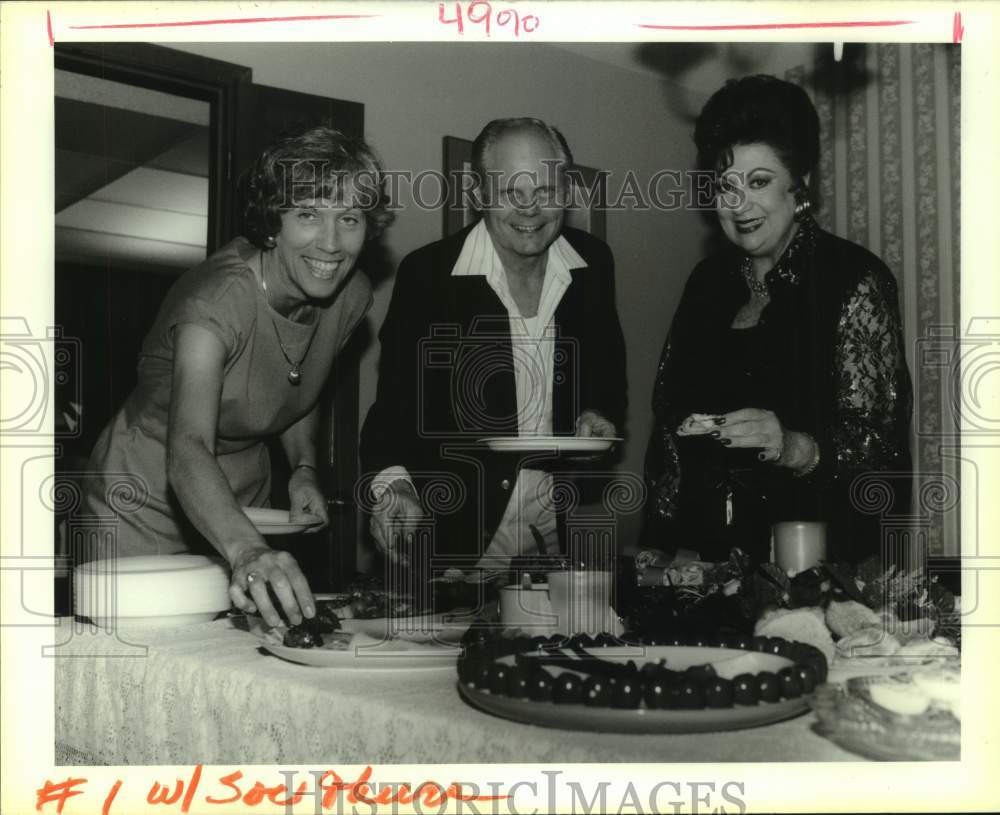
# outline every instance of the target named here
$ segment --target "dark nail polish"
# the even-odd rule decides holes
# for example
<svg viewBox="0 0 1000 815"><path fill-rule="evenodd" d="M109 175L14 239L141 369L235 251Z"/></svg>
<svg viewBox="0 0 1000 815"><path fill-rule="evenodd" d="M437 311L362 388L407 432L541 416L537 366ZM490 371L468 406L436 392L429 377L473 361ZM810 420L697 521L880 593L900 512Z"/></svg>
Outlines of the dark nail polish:
<svg viewBox="0 0 1000 815"><path fill-rule="evenodd" d="M721 432L717 430L715 430L710 432L710 436L717 439L721 437Z"/></svg>
<svg viewBox="0 0 1000 815"><path fill-rule="evenodd" d="M727 446L731 445L732 441L731 439L725 438L724 439L720 439L720 443L723 445Z"/></svg>
<svg viewBox="0 0 1000 815"><path fill-rule="evenodd" d="M719 416L714 418L714 423L717 425L724 425L726 422L726 418L722 416Z"/></svg>

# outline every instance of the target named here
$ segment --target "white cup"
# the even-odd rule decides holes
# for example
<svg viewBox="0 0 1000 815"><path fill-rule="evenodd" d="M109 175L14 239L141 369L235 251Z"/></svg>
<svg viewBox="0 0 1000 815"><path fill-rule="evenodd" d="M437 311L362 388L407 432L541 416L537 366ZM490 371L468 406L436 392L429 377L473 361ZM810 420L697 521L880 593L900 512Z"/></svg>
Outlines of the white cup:
<svg viewBox="0 0 1000 815"><path fill-rule="evenodd" d="M826 557L826 524L821 522L787 521L775 524L772 528L772 546L771 561L791 577L820 564Z"/></svg>
<svg viewBox="0 0 1000 815"><path fill-rule="evenodd" d="M558 571L548 573L550 603L552 611L556 616L556 633L571 635L579 633L596 634L607 632L614 634L617 630L617 618L611 607L611 597L613 581L612 572L608 571Z"/></svg>
<svg viewBox="0 0 1000 815"><path fill-rule="evenodd" d="M556 621L550 601L548 584L533 584L529 586L515 585L506 586L500 589L499 598L501 622L506 625L523 629L526 633L548 635L556 632Z"/></svg>

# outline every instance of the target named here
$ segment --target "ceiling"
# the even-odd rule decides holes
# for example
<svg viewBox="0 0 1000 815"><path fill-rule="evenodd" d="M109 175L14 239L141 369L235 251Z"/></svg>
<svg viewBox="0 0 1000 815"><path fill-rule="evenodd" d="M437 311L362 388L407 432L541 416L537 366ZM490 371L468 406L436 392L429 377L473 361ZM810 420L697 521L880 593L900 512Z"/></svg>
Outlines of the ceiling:
<svg viewBox="0 0 1000 815"><path fill-rule="evenodd" d="M59 261L139 269L185 270L205 257L208 225L209 103L57 70L55 107L56 257Z"/></svg>

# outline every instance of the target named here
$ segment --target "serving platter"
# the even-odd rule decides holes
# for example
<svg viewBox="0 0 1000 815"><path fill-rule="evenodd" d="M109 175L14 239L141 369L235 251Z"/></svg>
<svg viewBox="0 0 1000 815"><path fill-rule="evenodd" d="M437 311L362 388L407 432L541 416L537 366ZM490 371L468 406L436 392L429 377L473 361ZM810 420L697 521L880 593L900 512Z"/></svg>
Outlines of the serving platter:
<svg viewBox="0 0 1000 815"><path fill-rule="evenodd" d="M320 517L313 515L305 515L303 521L294 523L290 521L290 510L261 507L242 507L244 512L256 530L265 536L296 534L321 525L323 521Z"/></svg>
<svg viewBox="0 0 1000 815"><path fill-rule="evenodd" d="M614 445L624 441L619 437L606 438L561 436L534 436L530 437L491 437L480 439L479 443L486 445L490 450L501 452L528 452L549 453L562 456L583 455L591 455L607 451Z"/></svg>
<svg viewBox="0 0 1000 815"><path fill-rule="evenodd" d="M873 689L881 685L905 686L913 682L913 674L898 674L891 676L871 676L850 678L842 685L827 684L818 688L810 701L818 719L817 732L846 749L871 759L887 761L952 761L961 759L961 722L952 715L933 707L918 715L900 714L884 707L873 697Z"/></svg>
<svg viewBox="0 0 1000 815"><path fill-rule="evenodd" d="M460 696L472 705L496 716L530 724L579 731L660 734L679 734L736 730L771 724L800 715L810 709L806 696L774 702L715 709L684 710L628 709L535 701L490 693L458 682ZM790 660L775 655L727 649L680 646L644 646L642 659L649 661L666 660L666 664L681 670L693 665L712 664L719 677L730 678L745 672L774 671L792 664ZM600 656L605 659L636 657L636 649L628 648L618 654L612 649L601 649ZM503 658L500 662L515 663L512 656ZM572 670L568 661L566 670Z"/></svg>
<svg viewBox="0 0 1000 815"><path fill-rule="evenodd" d="M767 725L797 716L809 709L807 701L801 698L760 705L722 709L686 710L661 710L604 708L579 705L560 705L553 702L539 702L494 695L459 684L459 693L474 706L494 715L525 723L578 731L660 734L678 734L735 730Z"/></svg>

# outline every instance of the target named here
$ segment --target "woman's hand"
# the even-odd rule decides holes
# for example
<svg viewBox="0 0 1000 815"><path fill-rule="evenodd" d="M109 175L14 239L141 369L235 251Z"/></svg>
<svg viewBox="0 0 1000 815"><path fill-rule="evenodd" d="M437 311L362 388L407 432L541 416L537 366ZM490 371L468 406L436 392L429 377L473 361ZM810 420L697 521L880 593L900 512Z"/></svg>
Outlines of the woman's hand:
<svg viewBox="0 0 1000 815"><path fill-rule="evenodd" d="M708 433L722 445L743 448L761 448L759 458L763 461L778 462L784 450L786 433L781 423L772 411L753 408L745 408L713 418L714 428Z"/></svg>
<svg viewBox="0 0 1000 815"><path fill-rule="evenodd" d="M678 435L709 435L725 446L745 448L761 448L757 458L800 472L812 469L816 462L818 450L816 443L808 434L785 429L773 411L754 408L747 408L720 415L706 414L693 414L683 421L678 430Z"/></svg>
<svg viewBox="0 0 1000 815"><path fill-rule="evenodd" d="M406 479L397 479L389 484L381 494L371 515L370 524L370 532L378 548L388 559L406 566L409 562L409 556L403 549L404 545L408 547L413 544L415 524L423 517L424 513L414 489Z"/></svg>
<svg viewBox="0 0 1000 815"><path fill-rule="evenodd" d="M306 530L307 535L328 527L329 519L326 500L319 486L315 470L310 466L300 466L293 471L289 480L288 489L290 504L290 523L304 522L308 519L303 516L314 516L322 519L322 524Z"/></svg>
<svg viewBox="0 0 1000 815"><path fill-rule="evenodd" d="M288 620L294 625L301 624L303 617L312 618L315 614L315 602L307 581L295 560L289 553L264 546L252 546L242 551L232 563L232 573L229 594L234 605L248 613L259 612L266 622L273 627L283 625L283 620L273 604L268 592L269 585L280 603Z"/></svg>
<svg viewBox="0 0 1000 815"><path fill-rule="evenodd" d="M596 411L588 409L581 412L576 422L576 436L586 438L616 438L616 428L614 424Z"/></svg>

